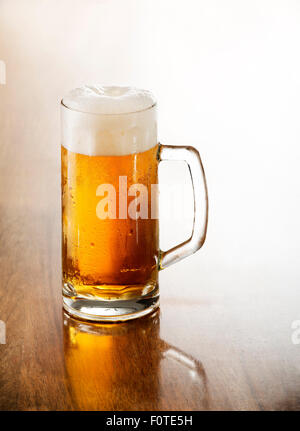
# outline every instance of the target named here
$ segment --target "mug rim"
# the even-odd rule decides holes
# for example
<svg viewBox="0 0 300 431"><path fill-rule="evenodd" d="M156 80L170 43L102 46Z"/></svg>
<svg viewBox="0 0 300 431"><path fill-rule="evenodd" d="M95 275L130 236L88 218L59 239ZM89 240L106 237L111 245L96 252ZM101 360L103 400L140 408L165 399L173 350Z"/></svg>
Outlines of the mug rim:
<svg viewBox="0 0 300 431"><path fill-rule="evenodd" d="M157 101L156 101L150 106L144 109L133 111L121 113L100 113L83 111L81 110L72 108L68 106L64 103L64 99L61 99L60 104L62 107L71 111L76 112L83 114L99 116L110 116L114 117L126 115L131 115L141 113L143 113L156 107L157 105Z"/></svg>

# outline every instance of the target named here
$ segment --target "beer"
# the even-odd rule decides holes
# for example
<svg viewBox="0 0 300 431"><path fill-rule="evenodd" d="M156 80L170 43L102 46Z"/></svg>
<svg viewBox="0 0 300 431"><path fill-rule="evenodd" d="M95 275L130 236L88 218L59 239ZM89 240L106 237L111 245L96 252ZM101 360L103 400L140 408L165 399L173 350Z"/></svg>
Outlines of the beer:
<svg viewBox="0 0 300 431"><path fill-rule="evenodd" d="M169 346L159 338L159 312L157 311L131 326L124 322L117 325L88 323L76 320L64 314L63 336L64 346L64 358L67 383L73 402L79 410L128 410L129 406L143 410L151 405L155 405L158 399L161 380L161 361L167 360L163 352L167 352ZM169 384L172 377L168 375L167 384Z"/></svg>
<svg viewBox="0 0 300 431"><path fill-rule="evenodd" d="M101 321L122 321L146 315L159 306L158 271L193 253L204 244L207 226L207 194L205 177L199 154L193 147L175 147L157 144L156 101L149 91L128 87L85 86L71 91L62 101L61 181L62 189L62 264L63 304L66 311L81 319ZM181 160L187 163L190 170L194 192L194 222L192 236L186 241L165 252L159 249L158 214L158 163L163 160Z"/></svg>
<svg viewBox="0 0 300 431"><path fill-rule="evenodd" d="M62 142L61 151L62 193L62 262L64 307L72 313L76 307L81 314L83 309L91 308L94 315L112 310L114 314L128 314L144 308L147 301L155 308L158 304L158 272L159 258L158 225L157 217L153 217L153 206L157 205L158 195L157 188L153 187L158 184L158 149L156 127L156 110L154 98L149 92L130 88L93 86L74 90L62 100Z"/></svg>
<svg viewBox="0 0 300 431"><path fill-rule="evenodd" d="M146 290L150 291L154 289L157 281L158 261L158 219L151 219L151 200L157 197L151 195L151 184L157 184L157 164L156 155L158 150L157 145L145 152L120 156L104 156L98 155L92 156L75 153L62 147L62 175L63 277L65 286L75 290L79 296L88 297L93 296L106 299L117 298L127 298L133 295L141 294ZM148 219L132 219L129 214L125 214L126 218L119 219L120 201L125 197L119 195L125 192L127 196L132 184L142 184L147 187L148 195ZM97 197L97 190L100 184L111 184L116 192L116 210L113 218L100 219L97 215L97 206L103 198ZM120 190L119 177L127 179L125 190ZM128 196L128 207L135 197Z"/></svg>

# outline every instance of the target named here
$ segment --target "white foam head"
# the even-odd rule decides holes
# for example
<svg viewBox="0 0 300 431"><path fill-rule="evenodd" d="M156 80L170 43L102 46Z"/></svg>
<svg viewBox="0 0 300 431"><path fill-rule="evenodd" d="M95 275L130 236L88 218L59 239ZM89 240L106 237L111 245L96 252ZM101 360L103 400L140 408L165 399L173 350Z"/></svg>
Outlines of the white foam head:
<svg viewBox="0 0 300 431"><path fill-rule="evenodd" d="M85 86L71 91L62 99L62 146L73 152L88 155L124 155L146 151L157 144L156 103L154 96L148 91L130 87L115 87Z"/></svg>

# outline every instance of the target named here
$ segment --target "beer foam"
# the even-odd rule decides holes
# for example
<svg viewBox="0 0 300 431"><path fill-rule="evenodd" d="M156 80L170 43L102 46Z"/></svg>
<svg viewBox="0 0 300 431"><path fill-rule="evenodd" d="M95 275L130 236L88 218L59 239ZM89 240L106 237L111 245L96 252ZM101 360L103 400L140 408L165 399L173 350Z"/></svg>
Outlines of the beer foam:
<svg viewBox="0 0 300 431"><path fill-rule="evenodd" d="M85 86L71 91L62 99L62 145L67 149L73 152L88 155L123 155L144 152L157 144L156 103L154 96L148 91L130 87L119 87Z"/></svg>
<svg viewBox="0 0 300 431"><path fill-rule="evenodd" d="M104 86L93 86L86 86L72 90L64 97L63 101L64 105L71 109L93 114L120 114L131 113L144 110L154 105L155 101L154 96L149 91L135 88L133 87L119 87L113 86L105 87Z"/></svg>

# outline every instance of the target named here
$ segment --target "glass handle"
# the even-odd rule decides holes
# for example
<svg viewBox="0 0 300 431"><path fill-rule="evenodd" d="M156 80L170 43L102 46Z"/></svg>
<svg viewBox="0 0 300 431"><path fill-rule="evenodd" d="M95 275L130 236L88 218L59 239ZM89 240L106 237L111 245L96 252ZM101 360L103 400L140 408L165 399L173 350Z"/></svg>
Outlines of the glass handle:
<svg viewBox="0 0 300 431"><path fill-rule="evenodd" d="M201 248L205 241L207 229L208 217L208 197L206 179L202 163L199 152L194 147L188 146L177 146L159 145L158 160L161 161L184 161L187 163L191 177L193 189L194 203L194 211L193 230L190 238L187 240L166 251L161 251L159 268L163 269L173 264L194 253Z"/></svg>

